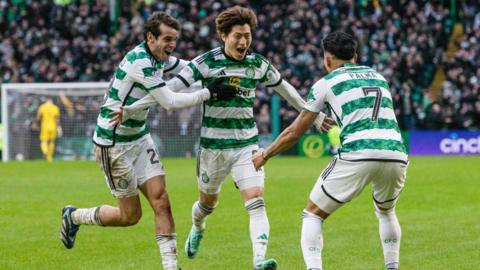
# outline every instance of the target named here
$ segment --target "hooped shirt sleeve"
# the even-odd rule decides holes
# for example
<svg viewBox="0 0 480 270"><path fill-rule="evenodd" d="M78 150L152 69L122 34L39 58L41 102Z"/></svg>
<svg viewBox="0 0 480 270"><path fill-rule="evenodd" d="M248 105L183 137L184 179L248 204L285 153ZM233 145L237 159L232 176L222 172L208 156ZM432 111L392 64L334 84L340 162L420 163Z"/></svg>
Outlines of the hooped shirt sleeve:
<svg viewBox="0 0 480 270"><path fill-rule="evenodd" d="M178 75L181 70L185 67L186 67L189 62L189 61L184 60L176 57L174 56L170 56L167 64L165 65L163 74L169 74Z"/></svg>
<svg viewBox="0 0 480 270"><path fill-rule="evenodd" d="M304 109L309 111L318 113L321 112L324 107L325 102L327 101L326 99L328 88L328 84L327 86L326 80L322 79L318 81L310 88L307 98L307 101L304 106Z"/></svg>
<svg viewBox="0 0 480 270"><path fill-rule="evenodd" d="M268 65L266 72L264 76L261 80L265 85L267 87L274 87L279 85L282 81L282 77L280 72L269 62Z"/></svg>
<svg viewBox="0 0 480 270"><path fill-rule="evenodd" d="M133 63L127 62L129 61L124 61L120 64L120 68L127 71L127 74L131 77L134 82L136 82L139 87L149 92L154 89L161 87L165 85L165 83L163 79L161 70L153 66L151 62L147 59L141 59L143 60L138 60Z"/></svg>
<svg viewBox="0 0 480 270"><path fill-rule="evenodd" d="M185 85L186 87L190 87L193 84L198 81L202 81L206 78L208 77L208 66L204 63L205 59L205 55L200 55L188 63L186 65L179 73L176 77L182 81Z"/></svg>

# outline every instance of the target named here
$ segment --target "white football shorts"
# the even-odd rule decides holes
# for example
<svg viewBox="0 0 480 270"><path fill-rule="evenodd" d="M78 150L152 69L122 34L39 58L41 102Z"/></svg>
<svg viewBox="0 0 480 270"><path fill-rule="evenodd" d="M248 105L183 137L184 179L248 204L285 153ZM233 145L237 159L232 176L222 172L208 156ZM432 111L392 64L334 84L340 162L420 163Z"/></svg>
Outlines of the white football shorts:
<svg viewBox="0 0 480 270"><path fill-rule="evenodd" d="M123 145L118 144L112 147L107 147L95 146L95 156L97 161L104 173L106 182L113 196L117 198L131 197L138 194L138 188L144 183L152 177L165 174L164 169L159 157L157 149L150 135L148 135L133 144Z"/></svg>
<svg viewBox="0 0 480 270"><path fill-rule="evenodd" d="M237 149L229 149L225 150L200 148L197 158L197 178L199 190L207 194L218 194L221 190L221 186L230 172L237 188L241 191L253 187L264 187L264 171L263 167L258 171L255 170L252 160L252 156L258 149L258 145L252 145Z"/></svg>
<svg viewBox="0 0 480 270"><path fill-rule="evenodd" d="M399 162L375 161L347 161L335 157L325 169L318 179L310 194L310 200L326 213L331 214L345 203L356 197L362 192L366 185L372 182L373 188L373 199L378 207L383 210L388 211L394 207L403 188L405 183L408 164Z"/></svg>

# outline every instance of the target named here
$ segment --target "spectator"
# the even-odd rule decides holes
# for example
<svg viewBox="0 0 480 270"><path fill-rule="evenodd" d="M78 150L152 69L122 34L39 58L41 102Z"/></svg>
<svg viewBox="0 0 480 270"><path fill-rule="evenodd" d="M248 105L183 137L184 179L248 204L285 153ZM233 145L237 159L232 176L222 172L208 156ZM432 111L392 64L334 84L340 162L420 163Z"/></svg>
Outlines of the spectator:
<svg viewBox="0 0 480 270"><path fill-rule="evenodd" d="M253 6L258 15L258 28L254 33L254 50L266 56L300 92L305 97L309 87L324 74L320 42L325 34L335 29L353 32L360 41L359 62L373 67L383 74L391 84L392 95L396 104L396 113L402 129L422 128L427 127L425 114L433 110L425 111L420 104L428 103L426 92L438 64L445 65L448 80L456 91L444 90L439 105L453 106L453 114L461 114L462 123L457 128L479 128L477 100L479 95L480 70L480 9L476 1L463 1L459 6L459 11L465 24L465 36L461 43L461 49L451 61L442 61L452 25L448 2L414 0L398 2L373 0L369 1L344 0L340 1L270 1L220 0L164 2L146 1L123 1L120 10L118 29L113 32L109 20L109 1L73 1L69 4L57 5L48 0L28 1L13 1L0 0L0 82L37 82L108 81L122 55L143 39L142 29L145 18L155 10L165 10L176 16L180 21L183 29L177 50L182 58L188 59L219 45L214 26L214 18L220 11L234 3ZM298 115L295 110L282 103L281 116L283 126L288 125ZM269 95L264 94L264 87L257 90L260 101L256 112L269 112ZM269 128L262 127L262 132L269 132ZM450 96L460 90L461 95ZM442 129L452 125L444 123ZM177 125L181 130L184 123Z"/></svg>

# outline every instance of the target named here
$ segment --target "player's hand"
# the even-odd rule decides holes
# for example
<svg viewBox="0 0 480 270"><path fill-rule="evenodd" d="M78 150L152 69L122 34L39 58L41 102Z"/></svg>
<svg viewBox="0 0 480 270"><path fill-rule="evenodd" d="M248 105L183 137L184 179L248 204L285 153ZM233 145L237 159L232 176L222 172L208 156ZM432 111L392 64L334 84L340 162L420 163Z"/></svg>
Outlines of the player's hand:
<svg viewBox="0 0 480 270"><path fill-rule="evenodd" d="M320 127L317 127L320 132L322 133L326 133L335 123L335 122L331 117L327 116L326 116L323 121Z"/></svg>
<svg viewBox="0 0 480 270"><path fill-rule="evenodd" d="M63 131L61 126L57 126L57 137L62 137L63 135Z"/></svg>
<svg viewBox="0 0 480 270"><path fill-rule="evenodd" d="M211 83L207 86L207 90L208 89L210 93L211 99L216 100L226 100L224 101L232 100L236 95L238 88L230 85L223 84L224 80L224 78L217 78Z"/></svg>
<svg viewBox="0 0 480 270"><path fill-rule="evenodd" d="M117 125L121 123L123 119L124 113L124 109L122 105L119 109L119 111L115 111L110 113L110 116L112 116L112 119L108 122L116 126Z"/></svg>
<svg viewBox="0 0 480 270"><path fill-rule="evenodd" d="M264 149L262 149L260 148L252 157L252 161L256 170L258 171L267 161L264 156Z"/></svg>

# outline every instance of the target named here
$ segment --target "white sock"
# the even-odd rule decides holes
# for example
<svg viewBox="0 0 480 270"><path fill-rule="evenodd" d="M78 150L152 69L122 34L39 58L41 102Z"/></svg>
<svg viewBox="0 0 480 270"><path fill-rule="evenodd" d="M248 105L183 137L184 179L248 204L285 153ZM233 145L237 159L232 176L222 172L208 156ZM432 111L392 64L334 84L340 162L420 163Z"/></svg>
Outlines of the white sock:
<svg viewBox="0 0 480 270"><path fill-rule="evenodd" d="M304 259L307 269L315 269L322 270L322 259L321 254L323 247L323 241L322 226L323 222L322 218L304 209L302 214L303 220L302 224L301 241L301 246Z"/></svg>
<svg viewBox="0 0 480 270"><path fill-rule="evenodd" d="M204 231L206 226L205 222L208 215L209 215L213 212L215 208L211 208L207 206L202 205L199 201L197 201L193 204L192 209L192 221L194 228L198 231Z"/></svg>
<svg viewBox="0 0 480 270"><path fill-rule="evenodd" d="M384 255L385 263L388 268L398 269L399 265L400 239L401 241L401 229L394 208L391 212L386 212L376 209L375 213L379 221L379 232L383 250Z"/></svg>
<svg viewBox="0 0 480 270"><path fill-rule="evenodd" d="M71 217L74 224L79 225L97 225L102 226L99 216L100 205L99 207L87 208L79 208L71 213Z"/></svg>
<svg viewBox="0 0 480 270"><path fill-rule="evenodd" d="M253 263L265 259L267 248L269 236L269 223L266 212L265 208L264 199L260 197L256 197L245 202L245 207L248 212L250 216L250 236L252 244L253 254Z"/></svg>
<svg viewBox="0 0 480 270"><path fill-rule="evenodd" d="M164 270L177 270L177 250L176 245L177 247L176 238L176 234L172 234L170 235L158 235L156 236L156 240L160 250L160 253Z"/></svg>

